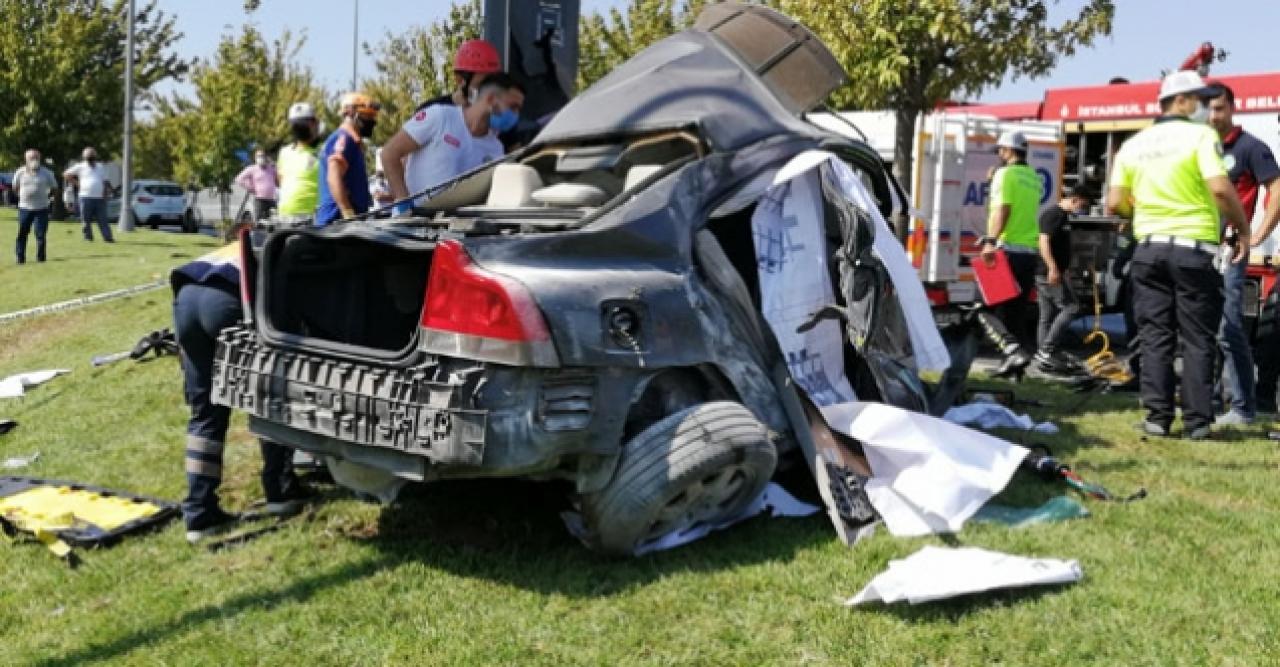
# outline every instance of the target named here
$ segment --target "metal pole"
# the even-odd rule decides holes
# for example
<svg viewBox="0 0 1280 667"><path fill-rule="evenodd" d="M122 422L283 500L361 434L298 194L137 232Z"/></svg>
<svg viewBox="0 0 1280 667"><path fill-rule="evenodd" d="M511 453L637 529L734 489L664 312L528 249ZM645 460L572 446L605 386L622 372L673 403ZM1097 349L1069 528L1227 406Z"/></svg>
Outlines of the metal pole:
<svg viewBox="0 0 1280 667"><path fill-rule="evenodd" d="M358 54L359 12L359 0L354 0L353 33L353 53L351 91L358 91Z"/></svg>
<svg viewBox="0 0 1280 667"><path fill-rule="evenodd" d="M135 0L129 0L127 13L124 106L124 117L121 198L120 217L117 225L121 231L134 231L134 221L131 212L132 164L134 83L134 46Z"/></svg>

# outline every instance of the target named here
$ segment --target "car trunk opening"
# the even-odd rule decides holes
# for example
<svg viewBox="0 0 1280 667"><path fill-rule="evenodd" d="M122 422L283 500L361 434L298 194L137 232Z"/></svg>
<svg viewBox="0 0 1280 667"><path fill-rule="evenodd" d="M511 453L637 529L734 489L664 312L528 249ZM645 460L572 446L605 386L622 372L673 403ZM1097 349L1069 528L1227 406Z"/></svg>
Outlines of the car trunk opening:
<svg viewBox="0 0 1280 667"><path fill-rule="evenodd" d="M264 249L260 310L266 333L281 342L302 346L358 351L361 355L389 359L403 358L412 352L417 335L434 245L371 233L367 235L329 235L305 231L274 236Z"/></svg>

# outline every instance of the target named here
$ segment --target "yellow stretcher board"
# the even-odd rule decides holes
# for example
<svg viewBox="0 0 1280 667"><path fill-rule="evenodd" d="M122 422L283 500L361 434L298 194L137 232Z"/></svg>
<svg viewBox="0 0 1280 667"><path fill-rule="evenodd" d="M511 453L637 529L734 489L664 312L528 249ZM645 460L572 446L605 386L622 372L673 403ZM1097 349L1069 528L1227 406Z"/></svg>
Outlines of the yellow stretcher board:
<svg viewBox="0 0 1280 667"><path fill-rule="evenodd" d="M177 515L177 505L166 501L123 493L76 483L21 477L0 477L0 521L15 530L33 535L61 558L70 555L70 546L106 546L128 533L155 527Z"/></svg>

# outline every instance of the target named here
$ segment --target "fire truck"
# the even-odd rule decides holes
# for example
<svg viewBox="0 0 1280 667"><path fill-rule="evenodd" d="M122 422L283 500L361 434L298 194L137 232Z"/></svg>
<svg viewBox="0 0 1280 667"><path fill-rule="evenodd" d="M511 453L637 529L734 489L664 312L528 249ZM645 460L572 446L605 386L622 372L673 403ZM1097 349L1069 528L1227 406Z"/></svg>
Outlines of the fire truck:
<svg viewBox="0 0 1280 667"><path fill-rule="evenodd" d="M1159 79L1134 82L1116 78L1103 85L1048 89L1040 100L1000 104L950 105L922 118L917 127L914 176L905 186L910 190L910 224L906 244L944 324L951 305L971 302L976 296L969 260L977 253L972 241L984 231L986 211L985 165L995 163L988 151L998 133L1012 128L1025 132L1033 144L1029 162L1047 180L1042 206L1053 205L1064 186L1084 184L1100 195L1105 193L1112 158L1126 139L1154 123L1159 114ZM1245 295L1247 322L1259 368L1259 397L1269 401L1280 375L1280 234L1276 232L1251 253ZM1115 251L1125 240L1115 232L1119 221L1104 216L1100 200L1091 215L1072 221L1074 260L1070 279L1088 305L1095 287L1106 311L1119 308L1120 286L1109 270ZM1209 77L1231 87L1236 97L1235 123L1280 153L1280 72L1229 74ZM865 132L886 161L892 161L895 129L892 112L871 111L840 114ZM1211 64L1224 60L1224 52L1205 42L1178 69L1195 69L1207 77ZM1266 198L1280 193L1263 193L1254 214L1253 225L1261 224ZM838 132L843 122L815 116L814 121Z"/></svg>

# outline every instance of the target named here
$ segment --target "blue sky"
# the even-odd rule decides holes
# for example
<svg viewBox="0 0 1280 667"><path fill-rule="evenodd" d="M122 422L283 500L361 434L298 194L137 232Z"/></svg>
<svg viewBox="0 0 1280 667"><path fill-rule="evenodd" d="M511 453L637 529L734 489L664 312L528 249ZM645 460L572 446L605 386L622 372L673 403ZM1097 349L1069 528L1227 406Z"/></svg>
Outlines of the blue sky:
<svg viewBox="0 0 1280 667"><path fill-rule="evenodd" d="M1118 0L1113 36L1065 61L1045 80L1007 82L981 96L984 101L1018 101L1039 99L1046 87L1102 84L1115 75L1140 80L1157 78L1161 70L1174 68L1203 41L1210 41L1230 52L1229 60L1215 68L1215 74L1249 73L1280 70L1280 53L1275 49L1280 37L1280 3L1275 0ZM268 35L275 36L285 29L307 32L308 44L300 56L329 88L346 88L351 76L352 13L354 0L263 0L263 7L250 18ZM186 34L178 48L183 57L211 55L221 34L236 31L246 19L241 0L160 0L161 9L177 16L179 29ZM414 23L426 24L448 12L449 0L360 0L360 40L375 43L388 31L399 31ZM625 5L624 0L582 0L584 12ZM1083 4L1082 0L1062 0L1051 16L1062 16ZM360 72L372 72L372 63L361 55Z"/></svg>

